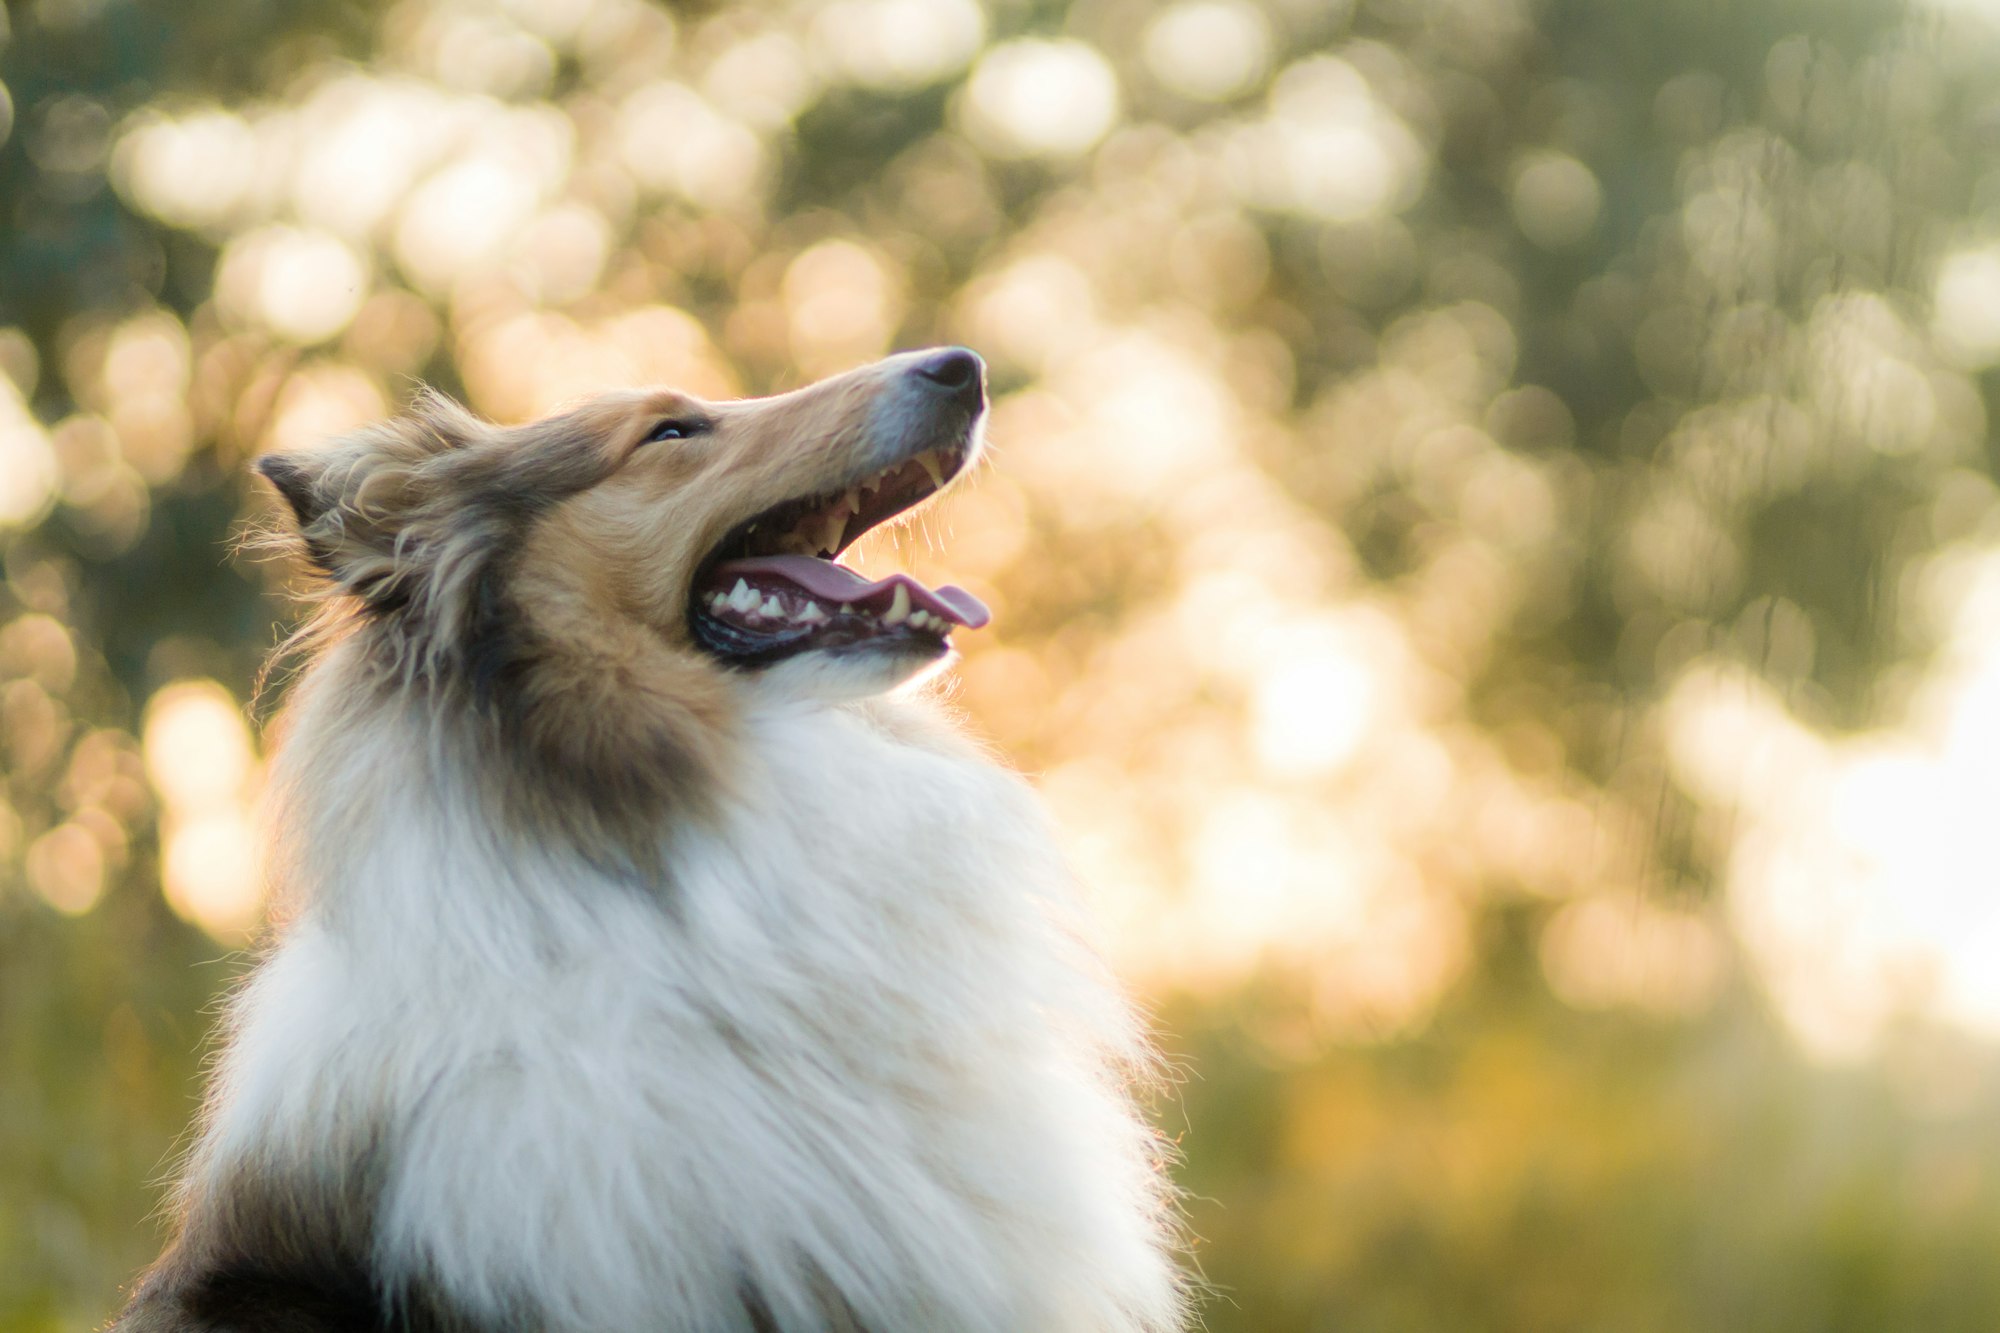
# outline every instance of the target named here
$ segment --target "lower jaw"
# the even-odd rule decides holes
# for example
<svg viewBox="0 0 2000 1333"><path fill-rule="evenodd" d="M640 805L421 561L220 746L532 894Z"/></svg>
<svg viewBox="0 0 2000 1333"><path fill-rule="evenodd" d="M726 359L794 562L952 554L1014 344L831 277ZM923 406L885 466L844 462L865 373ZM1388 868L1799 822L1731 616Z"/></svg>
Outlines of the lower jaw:
<svg viewBox="0 0 2000 1333"><path fill-rule="evenodd" d="M837 623L792 636L764 635L741 630L708 616L697 614L691 619L695 642L727 666L756 668L815 653L846 655L875 651L899 655L935 657L949 652L949 640L944 636L904 626L887 627L867 622L845 627Z"/></svg>

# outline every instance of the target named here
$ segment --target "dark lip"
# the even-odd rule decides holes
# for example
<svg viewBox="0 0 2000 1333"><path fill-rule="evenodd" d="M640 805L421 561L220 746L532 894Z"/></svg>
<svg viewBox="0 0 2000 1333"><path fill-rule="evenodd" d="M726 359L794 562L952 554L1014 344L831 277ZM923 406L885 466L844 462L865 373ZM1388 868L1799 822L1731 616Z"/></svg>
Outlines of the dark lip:
<svg viewBox="0 0 2000 1333"><path fill-rule="evenodd" d="M787 500L750 515L733 526L699 563L687 588L687 621L693 643L731 666L764 666L783 659L818 636L808 633L753 645L737 641L737 636L700 610L694 590L702 586L717 564L751 553L750 530L768 522L776 532L786 530L807 512L836 503L850 489L885 470L906 465L925 452L936 452L946 464L938 484L903 497L888 496L885 504L879 491L860 512L850 518L835 558L870 531L925 504L953 484L966 470L974 453L975 430L983 413L968 420L954 439L910 448L890 460L848 473L840 482L823 490ZM826 650L836 652L878 644L922 641L944 651L944 637L916 630L880 634L853 644L826 643Z"/></svg>
<svg viewBox="0 0 2000 1333"><path fill-rule="evenodd" d="M760 635L754 640L711 617L697 616L691 629L696 645L730 666L752 668L772 665L804 650L809 643L812 652L836 654L891 649L941 655L949 647L946 634L904 627L890 629L872 628L867 633L843 638L838 631L802 631L786 635Z"/></svg>

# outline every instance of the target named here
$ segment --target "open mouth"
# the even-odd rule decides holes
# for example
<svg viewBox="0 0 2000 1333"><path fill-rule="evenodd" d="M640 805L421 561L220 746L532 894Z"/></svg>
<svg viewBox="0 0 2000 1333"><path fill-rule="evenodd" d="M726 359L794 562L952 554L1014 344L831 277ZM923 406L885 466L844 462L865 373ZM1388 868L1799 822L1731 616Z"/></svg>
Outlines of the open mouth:
<svg viewBox="0 0 2000 1333"><path fill-rule="evenodd" d="M690 618L697 642L717 656L748 665L765 664L806 651L895 643L942 652L953 629L983 627L991 616L975 596L952 585L931 589L905 573L874 581L837 562L837 557L865 532L914 508L950 483L967 466L968 444L934 446L836 490L783 502L739 524L710 554L697 577L690 597Z"/></svg>

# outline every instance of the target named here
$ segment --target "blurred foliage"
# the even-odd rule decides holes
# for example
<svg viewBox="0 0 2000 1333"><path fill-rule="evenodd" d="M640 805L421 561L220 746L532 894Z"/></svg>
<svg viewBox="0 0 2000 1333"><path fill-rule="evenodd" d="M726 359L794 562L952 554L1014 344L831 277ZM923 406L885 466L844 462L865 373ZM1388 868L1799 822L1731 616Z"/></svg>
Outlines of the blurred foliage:
<svg viewBox="0 0 2000 1333"><path fill-rule="evenodd" d="M861 553L972 586L1002 614L966 644L958 695L973 724L1040 779L1103 913L1115 962L1152 995L1185 1084L1169 1106L1215 1330L1975 1329L2000 1321L2000 1149L1994 1148L1999 858L1981 832L2000 783L2000 503L1990 423L2000 391L2000 53L1990 5L1849 0L1184 0L882 0L667 8L629 0L462 0L400 4L9 0L0 49L0 1331L90 1328L157 1246L156 1189L196 1102L199 1047L260 906L249 837L260 761L238 713L286 614L279 573L230 558L235 526L261 502L241 464L381 415L428 380L507 420L604 384L663 380L712 395L783 388L899 347L965 341L993 364L995 463L929 530Z"/></svg>

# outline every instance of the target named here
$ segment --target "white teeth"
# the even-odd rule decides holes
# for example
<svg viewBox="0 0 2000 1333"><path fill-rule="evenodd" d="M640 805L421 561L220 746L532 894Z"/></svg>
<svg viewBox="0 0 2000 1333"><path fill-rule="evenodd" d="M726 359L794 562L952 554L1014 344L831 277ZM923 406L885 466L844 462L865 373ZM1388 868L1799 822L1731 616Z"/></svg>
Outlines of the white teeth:
<svg viewBox="0 0 2000 1333"><path fill-rule="evenodd" d="M902 623L910 614L910 600L907 587L901 584L897 584L890 608L882 617L883 624L892 626Z"/></svg>
<svg viewBox="0 0 2000 1333"><path fill-rule="evenodd" d="M916 456L916 460L923 468L928 475L934 488L941 488L943 484L943 473L934 452L926 451Z"/></svg>
<svg viewBox="0 0 2000 1333"><path fill-rule="evenodd" d="M842 614L852 614L853 608L851 604L842 604L840 610Z"/></svg>
<svg viewBox="0 0 2000 1333"><path fill-rule="evenodd" d="M812 624L823 622L829 619L828 615L820 607L817 603L808 601L801 609L793 613L792 619L803 623Z"/></svg>
<svg viewBox="0 0 2000 1333"><path fill-rule="evenodd" d="M758 610L761 615L768 618L783 618L784 614L782 604L775 595L770 595Z"/></svg>
<svg viewBox="0 0 2000 1333"><path fill-rule="evenodd" d="M908 623L915 628L924 628L932 619L928 612L919 609L912 612L908 618Z"/></svg>
<svg viewBox="0 0 2000 1333"><path fill-rule="evenodd" d="M748 586L746 581L739 577L727 600L730 607L740 613L747 613L757 608L759 603L756 593Z"/></svg>
<svg viewBox="0 0 2000 1333"><path fill-rule="evenodd" d="M727 608L730 603L729 594L717 592L710 597L710 606L714 611L719 612Z"/></svg>
<svg viewBox="0 0 2000 1333"><path fill-rule="evenodd" d="M850 514L859 512L862 505L862 491L864 487L858 486L849 490L845 496Z"/></svg>
<svg viewBox="0 0 2000 1333"><path fill-rule="evenodd" d="M838 552L843 541L847 523L846 516L829 516L823 523L819 541L819 548L831 552Z"/></svg>

